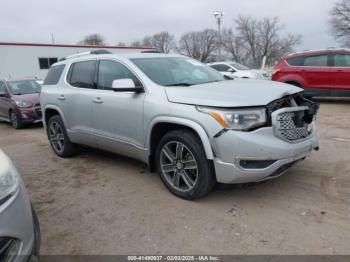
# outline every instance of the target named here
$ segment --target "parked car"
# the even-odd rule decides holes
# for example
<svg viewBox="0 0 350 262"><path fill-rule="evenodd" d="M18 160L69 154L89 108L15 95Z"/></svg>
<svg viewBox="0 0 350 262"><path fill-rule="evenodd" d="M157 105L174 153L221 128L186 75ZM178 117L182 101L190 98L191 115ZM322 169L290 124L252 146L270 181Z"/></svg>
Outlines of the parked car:
<svg viewBox="0 0 350 262"><path fill-rule="evenodd" d="M252 79L263 79L264 77L257 71L235 62L216 62L214 63L210 63L206 64L208 65L217 71L221 74L225 76L237 78Z"/></svg>
<svg viewBox="0 0 350 262"><path fill-rule="evenodd" d="M28 79L24 80L23 79L19 80L0 80L0 119L11 123L15 129L21 128L26 124L30 124L34 123L41 122L42 118L40 103L40 94L41 86L37 83L35 79Z"/></svg>
<svg viewBox="0 0 350 262"><path fill-rule="evenodd" d="M39 253L41 237L38 219L29 199L26 190L19 174L15 167L9 158L0 149L0 261L15 261L13 262L27 261L33 255L38 255Z"/></svg>
<svg viewBox="0 0 350 262"><path fill-rule="evenodd" d="M350 49L326 49L328 50L312 51L292 54L282 58L276 66L272 76L272 80L291 84L303 88L305 91L305 96L350 96Z"/></svg>
<svg viewBox="0 0 350 262"><path fill-rule="evenodd" d="M200 62L180 55L125 53L81 56L60 61L51 68L42 88L41 97L44 125L53 150L59 157L68 157L74 155L76 143L111 151L138 159L148 164L151 170L158 170L160 177L168 189L177 196L187 199L198 198L211 191L216 182L225 183L240 183L261 181L277 177L297 162L307 157L313 149L318 147L314 121L318 105L305 99L301 94L302 89L289 85L268 81L253 80L249 81L236 79L231 81L225 81L223 76Z"/></svg>

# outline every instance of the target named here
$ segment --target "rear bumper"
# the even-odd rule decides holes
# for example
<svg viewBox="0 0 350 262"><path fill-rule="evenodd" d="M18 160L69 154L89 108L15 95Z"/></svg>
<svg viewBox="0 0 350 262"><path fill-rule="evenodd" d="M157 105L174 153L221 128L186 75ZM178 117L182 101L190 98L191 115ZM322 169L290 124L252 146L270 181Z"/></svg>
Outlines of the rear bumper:
<svg viewBox="0 0 350 262"><path fill-rule="evenodd" d="M239 183L256 182L275 178L281 175L293 165L299 161L304 159L310 155L312 150L318 147L318 141L314 131L307 140L297 143L288 143L274 136L272 128L264 128L251 132L240 132L228 131L215 139L216 155L214 163L216 173L217 181L221 183ZM241 164L241 160L256 161L254 162L265 161L271 162L267 166L255 168L243 168Z"/></svg>
<svg viewBox="0 0 350 262"><path fill-rule="evenodd" d="M22 181L21 180L19 189L16 194L0 206L0 238L8 238L15 239L20 242L20 247L16 257L14 261L18 262L27 261L31 255L34 250L36 243L35 233L33 218L32 208Z"/></svg>

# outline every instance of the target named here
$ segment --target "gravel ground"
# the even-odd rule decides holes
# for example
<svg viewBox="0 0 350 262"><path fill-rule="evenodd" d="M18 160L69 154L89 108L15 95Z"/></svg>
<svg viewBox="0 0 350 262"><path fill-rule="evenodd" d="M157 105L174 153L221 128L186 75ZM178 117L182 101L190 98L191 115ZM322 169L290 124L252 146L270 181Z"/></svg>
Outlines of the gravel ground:
<svg viewBox="0 0 350 262"><path fill-rule="evenodd" d="M283 176L275 180L261 184L238 186L219 187L207 197L194 202L187 201L176 198L167 191L156 174L150 173L145 165L123 157L90 149L83 149L76 157L69 159L61 159L53 154L41 125L21 130L13 130L8 124L0 123L0 147L12 158L22 175L33 203L38 213L42 231L42 254L244 254L349 254L350 232L350 100L322 100L318 124L321 151L313 153L311 157L295 166Z"/></svg>

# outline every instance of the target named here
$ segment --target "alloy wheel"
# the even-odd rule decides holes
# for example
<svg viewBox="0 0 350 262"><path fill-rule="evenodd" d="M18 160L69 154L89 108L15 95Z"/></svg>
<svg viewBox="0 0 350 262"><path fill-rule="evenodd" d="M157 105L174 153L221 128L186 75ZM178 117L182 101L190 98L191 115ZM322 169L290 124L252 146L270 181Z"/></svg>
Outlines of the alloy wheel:
<svg viewBox="0 0 350 262"><path fill-rule="evenodd" d="M14 128L17 128L18 126L18 119L15 113L13 111L11 114L11 122Z"/></svg>
<svg viewBox="0 0 350 262"><path fill-rule="evenodd" d="M50 123L49 128L49 137L52 144L54 148L58 153L62 153L64 151L64 147L65 139L62 127L61 126L58 122L54 121Z"/></svg>
<svg viewBox="0 0 350 262"><path fill-rule="evenodd" d="M198 180L198 169L197 162L191 150L182 143L177 141L171 141L164 145L161 151L160 158L160 163L161 171L163 175L169 184L175 189L180 191L185 192L192 190L195 186Z"/></svg>

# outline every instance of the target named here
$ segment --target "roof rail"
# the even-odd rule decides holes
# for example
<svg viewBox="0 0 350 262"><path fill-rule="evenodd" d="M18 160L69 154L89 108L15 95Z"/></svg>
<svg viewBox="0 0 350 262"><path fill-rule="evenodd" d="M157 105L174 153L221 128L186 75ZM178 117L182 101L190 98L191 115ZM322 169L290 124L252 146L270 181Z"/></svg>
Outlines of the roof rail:
<svg viewBox="0 0 350 262"><path fill-rule="evenodd" d="M69 59L80 57L88 55L92 55L107 54L111 54L113 53L107 50L103 50L103 49L101 50L92 50L87 52L83 52L70 55L67 56L60 59L60 61L63 61Z"/></svg>

